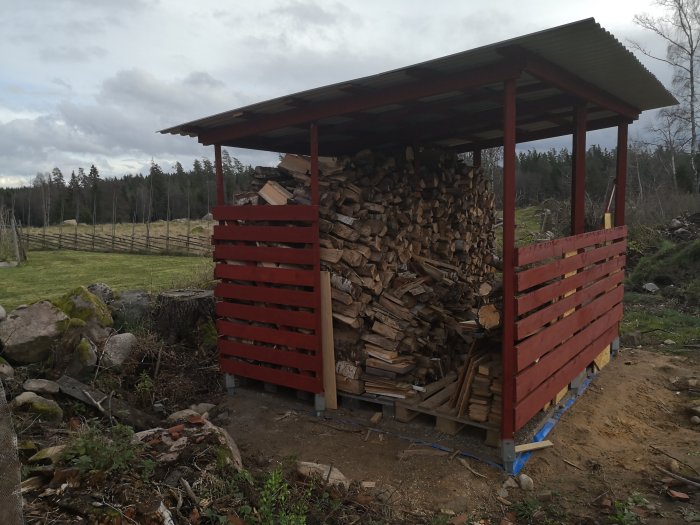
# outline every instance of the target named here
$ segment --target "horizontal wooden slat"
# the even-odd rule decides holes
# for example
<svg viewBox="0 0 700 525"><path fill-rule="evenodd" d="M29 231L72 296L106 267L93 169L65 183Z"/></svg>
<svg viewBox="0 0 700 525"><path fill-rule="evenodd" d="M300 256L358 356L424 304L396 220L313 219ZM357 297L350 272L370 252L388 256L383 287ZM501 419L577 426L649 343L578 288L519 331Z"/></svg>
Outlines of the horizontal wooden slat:
<svg viewBox="0 0 700 525"><path fill-rule="evenodd" d="M270 268L255 266L231 265L221 263L216 265L214 274L216 279L226 279L244 281L267 282L265 283L309 286L315 285L315 274L313 270L278 268Z"/></svg>
<svg viewBox="0 0 700 525"><path fill-rule="evenodd" d="M216 303L216 314L220 316L259 322L277 324L282 326L286 326L309 329L316 329L316 317L313 313L279 308L250 306L220 301Z"/></svg>
<svg viewBox="0 0 700 525"><path fill-rule="evenodd" d="M307 355L297 352L243 343L238 343L226 340L221 340L218 345L219 351L222 356L231 356L304 370L316 372L320 372L322 367L320 358L316 356Z"/></svg>
<svg viewBox="0 0 700 525"><path fill-rule="evenodd" d="M225 283L219 283L215 289L214 295L218 297L286 305L313 308L317 306L318 299L314 293L310 292L260 286L253 286L237 285Z"/></svg>
<svg viewBox="0 0 700 525"><path fill-rule="evenodd" d="M213 219L219 221L238 220L261 221L318 221L319 215L318 206L308 205L248 205L246 206L216 206L213 210Z"/></svg>
<svg viewBox="0 0 700 525"><path fill-rule="evenodd" d="M321 339L315 335L309 335L291 331L250 325L251 324L236 323L221 319L217 319L216 324L220 336L224 336L233 337L280 345L292 348L302 348L308 350L319 351L320 347L319 340Z"/></svg>
<svg viewBox="0 0 700 525"><path fill-rule="evenodd" d="M588 302L599 295L608 291L622 283L624 276L623 272L619 271L614 274L594 282L590 285L577 290L569 296L565 297L542 309L534 312L516 322L515 331L515 336L516 340L521 340L537 331L550 322L558 318L570 310ZM569 290L575 289L570 287Z"/></svg>
<svg viewBox="0 0 700 525"><path fill-rule="evenodd" d="M253 379L269 383L309 392L315 393L319 393L323 392L322 378L319 376L310 376L297 374L274 368L255 365L231 358L226 358L222 356L219 361L221 372Z"/></svg>
<svg viewBox="0 0 700 525"><path fill-rule="evenodd" d="M600 230L525 246L517 249L515 265L520 266L544 260L550 258L562 256L569 252L574 251L598 244L608 242L625 237L627 232L626 226L621 226L606 230Z"/></svg>
<svg viewBox="0 0 700 525"><path fill-rule="evenodd" d="M515 345L516 361L516 370L521 371L543 355L548 352L599 317L622 301L624 289L620 285L612 291L598 298L554 324L549 326L540 332Z"/></svg>
<svg viewBox="0 0 700 525"><path fill-rule="evenodd" d="M250 226L228 225L215 225L213 229L213 237L214 241L226 240L231 241L272 242L305 243L313 243L318 242L319 236L318 227L282 226Z"/></svg>
<svg viewBox="0 0 700 525"><path fill-rule="evenodd" d="M563 295L567 292L573 289L578 288L589 282L595 281L606 275L613 273L624 268L626 260L625 256L619 256L610 260L598 264L588 269L581 271L576 274L528 292L516 298L516 316L520 316L535 308L539 307Z"/></svg>
<svg viewBox="0 0 700 525"><path fill-rule="evenodd" d="M538 361L518 374L515 379L515 401L520 401L533 391L548 377L552 375L591 343L605 334L610 334L610 341L617 335L618 323L622 318L623 306L619 304L606 313L562 345L554 349L545 355Z"/></svg>
<svg viewBox="0 0 700 525"><path fill-rule="evenodd" d="M618 334L614 333L613 338L608 339L610 333L605 334L589 345L583 351L578 354L556 373L543 382L537 390L515 406L515 427L516 431L526 424L547 402L552 400L558 392L562 390L569 382L588 366L613 339Z"/></svg>
<svg viewBox="0 0 700 525"><path fill-rule="evenodd" d="M578 270L590 265L611 257L624 253L626 249L626 241L620 241L613 244L604 246L566 258L558 259L538 267L522 271L516 274L516 292L521 292L540 284L562 276L567 273Z"/></svg>
<svg viewBox="0 0 700 525"><path fill-rule="evenodd" d="M270 262L288 264L313 265L317 259L312 248L289 248L240 246L217 244L214 249L214 260L230 260L260 262Z"/></svg>

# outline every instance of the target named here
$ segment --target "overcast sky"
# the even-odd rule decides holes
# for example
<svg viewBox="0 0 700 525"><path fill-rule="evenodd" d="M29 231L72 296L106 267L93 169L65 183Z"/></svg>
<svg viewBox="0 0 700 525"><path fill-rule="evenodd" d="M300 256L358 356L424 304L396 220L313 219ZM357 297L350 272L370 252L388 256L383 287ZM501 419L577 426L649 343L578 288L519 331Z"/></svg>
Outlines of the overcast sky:
<svg viewBox="0 0 700 525"><path fill-rule="evenodd" d="M57 165L66 175L80 166L96 165L103 177L146 171L151 158L167 169L177 160L189 168L194 158L213 155L213 148L203 148L195 139L155 134L158 129L281 95L400 67L592 16L620 40L636 39L663 53L661 43L631 23L635 12L659 13L645 0L433 0L355 1L273 0L238 1L180 0L1 0L0 33L0 186L19 185ZM246 164L272 163L276 156L235 149L230 152ZM666 84L671 74L662 64L639 57ZM589 141L613 147L612 134L589 133ZM632 137L644 134L644 119L631 128ZM566 140L543 145L567 145Z"/></svg>

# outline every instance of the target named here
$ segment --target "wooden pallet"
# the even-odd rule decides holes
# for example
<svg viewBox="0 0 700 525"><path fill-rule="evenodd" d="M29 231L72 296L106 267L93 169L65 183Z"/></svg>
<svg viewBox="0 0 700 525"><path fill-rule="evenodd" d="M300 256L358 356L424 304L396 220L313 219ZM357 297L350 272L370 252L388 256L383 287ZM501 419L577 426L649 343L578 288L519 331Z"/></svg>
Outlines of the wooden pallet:
<svg viewBox="0 0 700 525"><path fill-rule="evenodd" d="M346 408L358 408L364 403L371 405L375 408L382 411L384 417L394 417L395 411L395 399L390 397L366 393L359 395L338 391L337 396L341 401L342 405Z"/></svg>

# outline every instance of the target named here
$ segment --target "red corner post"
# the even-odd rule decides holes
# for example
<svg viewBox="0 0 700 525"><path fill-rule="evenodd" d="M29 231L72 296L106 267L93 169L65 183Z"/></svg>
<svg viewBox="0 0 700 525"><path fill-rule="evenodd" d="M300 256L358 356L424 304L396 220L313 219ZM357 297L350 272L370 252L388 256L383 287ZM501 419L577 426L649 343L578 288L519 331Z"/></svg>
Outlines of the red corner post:
<svg viewBox="0 0 700 525"><path fill-rule="evenodd" d="M573 151L572 174L571 197L571 235L576 235L584 233L585 229L585 199L586 145L587 112L584 104L575 107L574 115Z"/></svg>
<svg viewBox="0 0 700 525"><path fill-rule="evenodd" d="M222 152L220 144L215 144L215 163L216 181L216 185L217 205L222 207L225 203L225 195L224 188L223 175Z"/></svg>
<svg viewBox="0 0 700 525"><path fill-rule="evenodd" d="M628 142L628 123L618 124L617 149L616 181L615 192L615 226L621 226L625 224L625 207L626 185Z"/></svg>
<svg viewBox="0 0 700 525"><path fill-rule="evenodd" d="M514 269L515 257L515 188L516 104L516 86L515 79L509 79L504 82L503 117L504 148L503 157L503 310L502 361L503 377L501 439L504 466L509 472L515 459L513 438L515 420L514 391L515 364L514 343L515 308L515 273Z"/></svg>

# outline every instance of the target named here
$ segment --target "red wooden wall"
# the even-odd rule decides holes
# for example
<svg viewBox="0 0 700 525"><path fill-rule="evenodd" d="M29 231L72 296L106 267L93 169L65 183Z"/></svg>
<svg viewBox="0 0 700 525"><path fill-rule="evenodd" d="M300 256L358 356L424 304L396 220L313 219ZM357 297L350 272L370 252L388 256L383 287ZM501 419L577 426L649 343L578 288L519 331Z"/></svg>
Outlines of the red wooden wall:
<svg viewBox="0 0 700 525"><path fill-rule="evenodd" d="M515 431L523 426L597 357L618 335L618 324L622 317L623 283L626 245L626 226L591 232L515 249L515 288L514 373L513 414Z"/></svg>
<svg viewBox="0 0 700 525"><path fill-rule="evenodd" d="M222 372L316 393L323 392L322 374L320 296L320 264L318 207L306 205L217 206L212 213L218 222L213 231L215 276L220 281L215 290L220 368Z"/></svg>

